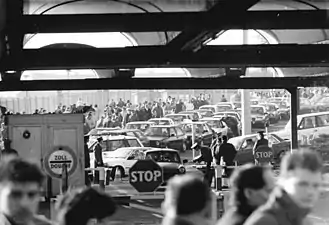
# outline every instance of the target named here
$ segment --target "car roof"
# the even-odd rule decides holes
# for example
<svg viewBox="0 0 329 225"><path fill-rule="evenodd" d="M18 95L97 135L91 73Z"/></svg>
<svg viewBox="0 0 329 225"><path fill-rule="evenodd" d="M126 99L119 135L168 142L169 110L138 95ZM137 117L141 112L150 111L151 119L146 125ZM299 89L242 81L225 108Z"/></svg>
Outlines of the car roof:
<svg viewBox="0 0 329 225"><path fill-rule="evenodd" d="M132 122L128 122L127 124L154 124L154 122L148 121L136 121Z"/></svg>
<svg viewBox="0 0 329 225"><path fill-rule="evenodd" d="M118 140L127 139L134 140L138 138L131 136L120 135L117 135L113 136L107 136L105 140Z"/></svg>
<svg viewBox="0 0 329 225"><path fill-rule="evenodd" d="M183 113L179 114L181 113L174 113L172 114L168 114L165 116L180 116L189 115L191 114L188 114L186 113L187 114Z"/></svg>
<svg viewBox="0 0 329 225"><path fill-rule="evenodd" d="M313 116L327 115L328 114L329 116L329 112L316 112L314 113L309 113L305 114L297 115L297 118L301 118Z"/></svg>
<svg viewBox="0 0 329 225"><path fill-rule="evenodd" d="M124 132L128 132L135 131L133 132L137 131L141 131L138 129L120 129L116 130L105 131L103 132L110 133L117 133ZM101 132L100 134L102 134Z"/></svg>
<svg viewBox="0 0 329 225"><path fill-rule="evenodd" d="M214 120L218 121L223 120L221 118L217 117L203 117L205 118L201 118L200 121L207 121Z"/></svg>
<svg viewBox="0 0 329 225"><path fill-rule="evenodd" d="M144 153L153 152L175 152L179 153L179 151L174 149L160 148L152 148L148 150Z"/></svg>
<svg viewBox="0 0 329 225"><path fill-rule="evenodd" d="M155 125L150 127L151 128L160 128L158 127L162 128L166 128L179 127L179 125Z"/></svg>
<svg viewBox="0 0 329 225"><path fill-rule="evenodd" d="M171 118L162 117L160 118L153 118L149 119L149 121L156 120L171 120Z"/></svg>
<svg viewBox="0 0 329 225"><path fill-rule="evenodd" d="M206 122L204 121L194 121L190 122L184 122L181 124L206 124Z"/></svg>
<svg viewBox="0 0 329 225"><path fill-rule="evenodd" d="M205 107L214 107L215 109L216 105L203 105L201 106L200 107L200 108Z"/></svg>
<svg viewBox="0 0 329 225"><path fill-rule="evenodd" d="M151 148L149 147L121 147L123 148L119 148L115 150L120 150L118 149L123 150L147 150Z"/></svg>

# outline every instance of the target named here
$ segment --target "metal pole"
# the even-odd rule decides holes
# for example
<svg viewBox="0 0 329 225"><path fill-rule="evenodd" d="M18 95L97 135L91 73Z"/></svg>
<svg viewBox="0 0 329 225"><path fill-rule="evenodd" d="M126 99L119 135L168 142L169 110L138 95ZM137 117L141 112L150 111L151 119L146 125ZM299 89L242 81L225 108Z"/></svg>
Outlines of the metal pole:
<svg viewBox="0 0 329 225"><path fill-rule="evenodd" d="M297 118L299 106L299 102L298 89L297 87L287 90L290 92L291 96L290 108L291 118L291 151L296 150L298 147L298 133L297 126L298 126L297 122Z"/></svg>
<svg viewBox="0 0 329 225"><path fill-rule="evenodd" d="M105 169L106 168L102 167L97 168L99 169L99 184L100 190L105 190Z"/></svg>
<svg viewBox="0 0 329 225"><path fill-rule="evenodd" d="M65 163L62 164L62 169L61 184L61 191L63 195L68 189L68 177L67 164Z"/></svg>
<svg viewBox="0 0 329 225"><path fill-rule="evenodd" d="M192 137L192 145L190 146L193 146L195 142L195 132L194 125L195 124L191 123L191 127ZM192 152L192 156L194 160L195 157L195 150L193 147Z"/></svg>

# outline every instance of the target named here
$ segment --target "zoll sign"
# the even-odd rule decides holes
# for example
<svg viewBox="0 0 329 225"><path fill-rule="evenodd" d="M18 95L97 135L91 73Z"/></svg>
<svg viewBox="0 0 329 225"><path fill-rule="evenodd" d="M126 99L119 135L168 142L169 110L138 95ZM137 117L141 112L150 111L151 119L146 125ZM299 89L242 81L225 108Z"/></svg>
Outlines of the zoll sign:
<svg viewBox="0 0 329 225"><path fill-rule="evenodd" d="M257 148L254 153L255 160L261 163L267 163L271 162L271 161L273 157L273 153L272 149L267 146L261 146Z"/></svg>
<svg viewBox="0 0 329 225"><path fill-rule="evenodd" d="M61 177L63 170L63 165L66 164L68 175L70 175L75 172L75 171L77 167L77 159L76 155L73 150L66 146L60 146L56 147L46 155L44 162L44 167L47 173L51 176L55 178L61 178Z"/></svg>
<svg viewBox="0 0 329 225"><path fill-rule="evenodd" d="M154 192L163 182L163 171L162 169L155 161L151 160L139 160L130 168L129 173L129 181L130 183L137 191L142 192Z"/></svg>

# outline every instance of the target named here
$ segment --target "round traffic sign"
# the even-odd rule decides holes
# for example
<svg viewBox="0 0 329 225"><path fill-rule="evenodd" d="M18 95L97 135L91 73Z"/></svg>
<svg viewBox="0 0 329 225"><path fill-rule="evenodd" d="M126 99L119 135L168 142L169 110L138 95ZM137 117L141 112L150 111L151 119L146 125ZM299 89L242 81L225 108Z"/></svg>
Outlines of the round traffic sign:
<svg viewBox="0 0 329 225"><path fill-rule="evenodd" d="M130 168L129 173L129 181L132 186L139 192L154 192L163 182L163 171L162 169L155 161L151 160L139 160Z"/></svg>
<svg viewBox="0 0 329 225"><path fill-rule="evenodd" d="M66 164L67 168L68 175L70 175L74 173L77 168L77 157L73 150L71 149L67 146L57 146L55 147L46 156L44 162L44 167L46 172L52 177L57 178L61 178L62 174L62 170L63 164Z"/></svg>
<svg viewBox="0 0 329 225"><path fill-rule="evenodd" d="M271 161L273 157L273 152L271 148L267 146L263 145L265 146L260 146L255 150L254 154L255 160L261 163L267 163L271 162Z"/></svg>

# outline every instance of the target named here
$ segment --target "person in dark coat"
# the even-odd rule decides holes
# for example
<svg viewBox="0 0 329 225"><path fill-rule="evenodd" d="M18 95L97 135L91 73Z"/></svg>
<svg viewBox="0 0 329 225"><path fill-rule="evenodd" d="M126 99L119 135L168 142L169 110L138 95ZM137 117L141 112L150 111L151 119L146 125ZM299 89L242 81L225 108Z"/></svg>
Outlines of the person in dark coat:
<svg viewBox="0 0 329 225"><path fill-rule="evenodd" d="M209 225L211 224L209 219L210 215L211 207L211 191L209 187L199 177L192 175L187 175L177 176L170 179L166 189L164 202L162 204L162 210L164 214L162 225Z"/></svg>
<svg viewBox="0 0 329 225"><path fill-rule="evenodd" d="M235 171L233 173L231 178L232 184L230 190L230 207L224 214L222 218L218 221L217 225L242 225L245 221L257 208L266 203L271 192L275 185L275 181L274 176L271 170L265 167L257 166L251 164L247 164L240 167Z"/></svg>
<svg viewBox="0 0 329 225"><path fill-rule="evenodd" d="M94 146L94 150L93 148L94 154L94 166L95 168L99 167L103 167L104 166L102 152L102 148L101 144L103 140L102 137L98 137L97 139L97 143ZM95 183L98 183L99 179L99 171L95 171Z"/></svg>
<svg viewBox="0 0 329 225"><path fill-rule="evenodd" d="M311 211L318 200L320 196L322 183L322 173L323 163L320 155L316 151L304 150L301 149L283 157L281 164L280 171L280 176L277 183L278 187L274 190L269 199L265 204L257 209L246 221L243 225L304 225L311 224L307 216Z"/></svg>
<svg viewBox="0 0 329 225"><path fill-rule="evenodd" d="M259 139L257 140L253 149L254 152L259 146L268 146L269 144L267 139L265 139L264 135L264 131L259 131L258 134Z"/></svg>
<svg viewBox="0 0 329 225"><path fill-rule="evenodd" d="M235 148L232 144L227 142L228 140L227 136L223 135L225 136L222 136L223 143L220 145L218 153L215 157L217 162L219 162L221 161L221 157L223 157L223 161L224 161L226 166L234 166L234 160L237 153L236 149ZM232 171L233 173L233 169L226 168L225 171L226 176L230 178Z"/></svg>
<svg viewBox="0 0 329 225"><path fill-rule="evenodd" d="M193 162L199 163L204 162L206 163L206 167L204 179L208 182L209 186L211 186L212 181L212 177L211 164L213 160L213 157L211 149L208 147L201 144L203 143L200 143L196 142L191 148L196 150L200 150L200 155L193 159Z"/></svg>

